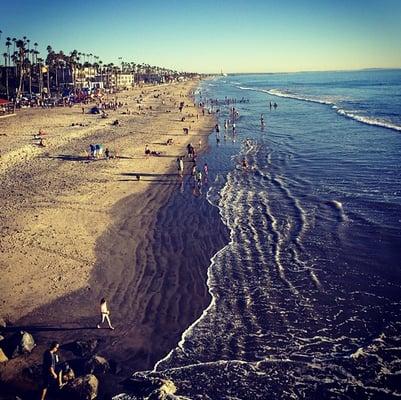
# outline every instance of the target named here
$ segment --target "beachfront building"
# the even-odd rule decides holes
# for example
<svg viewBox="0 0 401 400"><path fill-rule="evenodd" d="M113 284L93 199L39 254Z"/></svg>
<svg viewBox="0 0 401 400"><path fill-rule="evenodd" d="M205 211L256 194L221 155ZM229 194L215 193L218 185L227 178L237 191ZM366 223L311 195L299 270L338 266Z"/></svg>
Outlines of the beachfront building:
<svg viewBox="0 0 401 400"><path fill-rule="evenodd" d="M106 87L109 88L126 89L131 88L134 84L134 75L131 73L124 73L120 71L117 70L117 71L106 73L103 78L104 78L104 82Z"/></svg>
<svg viewBox="0 0 401 400"><path fill-rule="evenodd" d="M75 87L78 88L87 88L91 87L90 82L96 80L96 71L94 68L86 67L81 68L77 67L74 69L75 83Z"/></svg>

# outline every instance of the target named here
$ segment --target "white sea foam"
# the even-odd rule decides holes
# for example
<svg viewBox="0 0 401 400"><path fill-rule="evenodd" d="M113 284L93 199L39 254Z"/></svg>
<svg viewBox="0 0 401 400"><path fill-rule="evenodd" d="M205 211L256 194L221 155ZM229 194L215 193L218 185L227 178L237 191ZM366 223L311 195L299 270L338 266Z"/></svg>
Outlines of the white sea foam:
<svg viewBox="0 0 401 400"><path fill-rule="evenodd" d="M377 126L401 132L401 126L391 122L381 119L367 116L363 116L358 114L354 111L346 110L338 107L335 102L331 100L313 97L308 97L293 93L284 90L272 89L264 90L266 89L257 89L240 86L237 87L243 90L249 90L263 92L274 96L293 99L308 102L322 104L331 106L338 114L347 118L353 119L359 122L373 126Z"/></svg>
<svg viewBox="0 0 401 400"><path fill-rule="evenodd" d="M281 91L276 89L272 89L268 90L260 90L275 96L289 98L303 101L316 103L321 104L330 105L334 105L334 102L332 101L317 98L307 97L285 91Z"/></svg>
<svg viewBox="0 0 401 400"><path fill-rule="evenodd" d="M370 125L377 126L389 129L395 130L401 132L401 126L391 123L381 119L359 115L352 112L337 108L337 113L342 116L352 119L356 120L356 121Z"/></svg>

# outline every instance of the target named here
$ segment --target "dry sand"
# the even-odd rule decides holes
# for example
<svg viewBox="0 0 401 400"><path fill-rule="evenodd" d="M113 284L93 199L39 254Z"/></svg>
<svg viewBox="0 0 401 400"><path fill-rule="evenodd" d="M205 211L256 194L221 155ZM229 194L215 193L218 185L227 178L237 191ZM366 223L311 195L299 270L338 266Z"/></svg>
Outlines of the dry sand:
<svg viewBox="0 0 401 400"><path fill-rule="evenodd" d="M81 107L31 110L21 110L16 117L0 120L0 189L1 207L0 316L19 326L28 326L42 346L54 338L64 342L79 338L102 338L101 353L122 363L124 372L148 368L177 342L183 330L199 315L209 300L205 282L205 273L210 256L223 244L224 228L216 225L217 211L197 203L189 205L194 211L186 221L180 221L179 207L169 207L167 202L174 190L179 187L175 161L178 155L184 155L186 144L191 142L197 146L200 139L204 147L214 122L213 116L202 116L188 96L199 82L187 82L178 84L138 89L117 94L118 100L129 104L111 113L109 119L102 119L97 115L82 114ZM98 298L107 296L115 331L96 329L99 311ZM101 143L120 157L115 159L86 160L85 151L91 143ZM32 136L41 128L46 132L45 147L39 147ZM144 157L145 143L153 150L162 151L161 156ZM142 106L145 110L139 115L136 100L144 92ZM181 114L177 107L181 100L188 105ZM183 225L197 227L195 231L178 228ZM31 361L40 359L42 353L37 350ZM190 127L189 136L183 135L183 127ZM168 138L174 138L173 146L165 145ZM111 126L114 119L121 121L121 126ZM172 236L164 234L172 230L179 233ZM132 115L121 114L128 108ZM187 172L192 163L185 162ZM70 126L79 122L86 126ZM193 240L201 245L192 246ZM187 121L180 122L184 114ZM135 180L139 172L141 181Z"/></svg>

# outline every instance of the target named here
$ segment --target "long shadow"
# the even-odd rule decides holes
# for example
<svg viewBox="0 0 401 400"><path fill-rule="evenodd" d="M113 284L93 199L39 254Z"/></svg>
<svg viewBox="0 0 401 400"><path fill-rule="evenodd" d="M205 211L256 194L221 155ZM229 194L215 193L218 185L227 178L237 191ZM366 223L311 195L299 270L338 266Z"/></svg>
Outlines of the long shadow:
<svg viewBox="0 0 401 400"><path fill-rule="evenodd" d="M59 159L66 161L99 161L102 159L90 159L86 156L67 155L61 154L62 155L53 156L47 155L49 156L43 156L40 158Z"/></svg>
<svg viewBox="0 0 401 400"><path fill-rule="evenodd" d="M70 331L89 330L98 329L96 325L92 326L70 327L55 326L29 325L20 325L18 326L8 326L4 328L0 328L2 332L13 332L22 331L37 332L60 331Z"/></svg>
<svg viewBox="0 0 401 400"><path fill-rule="evenodd" d="M176 158L179 156L175 155L171 155L162 154L158 155L151 155L151 157L162 158Z"/></svg>
<svg viewBox="0 0 401 400"><path fill-rule="evenodd" d="M143 177L159 177L163 176L166 177L177 176L177 174L167 173L166 174L150 173L133 172L131 173L122 173L119 175L126 176L131 176L135 177L138 175L140 175L141 179Z"/></svg>
<svg viewBox="0 0 401 400"><path fill-rule="evenodd" d="M172 183L176 183L179 181L177 180L173 180L151 179L140 179L140 181L155 183L159 183L164 185L168 185ZM120 179L119 182L138 182L137 179Z"/></svg>
<svg viewBox="0 0 401 400"><path fill-rule="evenodd" d="M177 134L170 133L162 135L168 137L173 136L186 137L187 135L182 134L184 133Z"/></svg>
<svg viewBox="0 0 401 400"><path fill-rule="evenodd" d="M104 157L100 158L88 158L87 156L83 156L71 155L60 154L60 155L53 156L47 155L41 156L41 158L58 159L60 159L66 161L88 161L88 162L105 160L107 161L108 159ZM131 160L135 158L134 157L124 156L116 156L118 157L110 158L111 159L127 159Z"/></svg>

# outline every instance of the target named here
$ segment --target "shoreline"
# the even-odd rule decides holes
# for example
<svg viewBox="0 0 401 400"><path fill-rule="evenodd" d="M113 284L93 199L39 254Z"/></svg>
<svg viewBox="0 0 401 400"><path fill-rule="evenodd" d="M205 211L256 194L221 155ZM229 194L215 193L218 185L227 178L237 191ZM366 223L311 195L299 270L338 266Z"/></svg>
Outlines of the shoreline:
<svg viewBox="0 0 401 400"><path fill-rule="evenodd" d="M177 185L177 176L174 162L176 155L163 154L162 157L153 157L152 161L166 159L168 164L162 168L154 165L147 174L140 170L141 164L151 160L141 157L137 171L130 167L128 172L119 173L120 180L131 185L146 185L145 190L123 196L107 210L108 203L95 212L108 215L108 226L98 235L99 230L94 229L96 239L94 251L96 259L83 287L69 291L42 306L35 307L23 316L13 320L21 327L30 327L39 345L23 364L39 361L46 343L55 338L61 342L95 337L100 340L100 353L112 356L114 361L125 364L121 372L132 374L134 369L147 369L175 346L184 330L200 315L209 302L206 280L206 272L210 262L205 262L211 250L201 248L198 261L180 268L178 272L168 268L177 256L176 248L157 248L157 236L173 227L171 220L177 207L168 203ZM202 151L206 150L206 143L213 126L213 117L200 118L201 126L191 129L189 137L179 133L153 135L150 143L161 145L159 137L172 137L179 142L170 147L184 155L184 145L191 140L202 138ZM98 298L108 296L115 331L94 330L98 317ZM149 262L151 253L159 255L160 261L170 257L170 262L164 262L165 273L161 276L158 263L154 261L150 269ZM159 112L150 127L152 131L166 125L163 116L172 114ZM141 316L141 328L135 320L127 329L129 315ZM198 83L193 81L187 88L186 100ZM120 354L122 341L126 346L124 350L132 355L128 357ZM6 363L19 370L23 367L12 360ZM203 213L204 221L216 221L212 210L207 219ZM170 89L165 87L146 87L148 91ZM177 119L174 125L178 133L183 124ZM177 101L184 96L177 89L175 93ZM135 175L139 172L142 176L140 182L136 182ZM181 237L181 249L185 250L185 238ZM12 376L3 372L3 381ZM211 249L215 249L216 243L209 242ZM90 217L85 217L85 223L91 223ZM185 256L178 263L185 264ZM69 322L65 316L74 316ZM199 208L199 204L194 204L193 209ZM103 176L103 183L108 181ZM194 267L196 273L190 269Z"/></svg>

